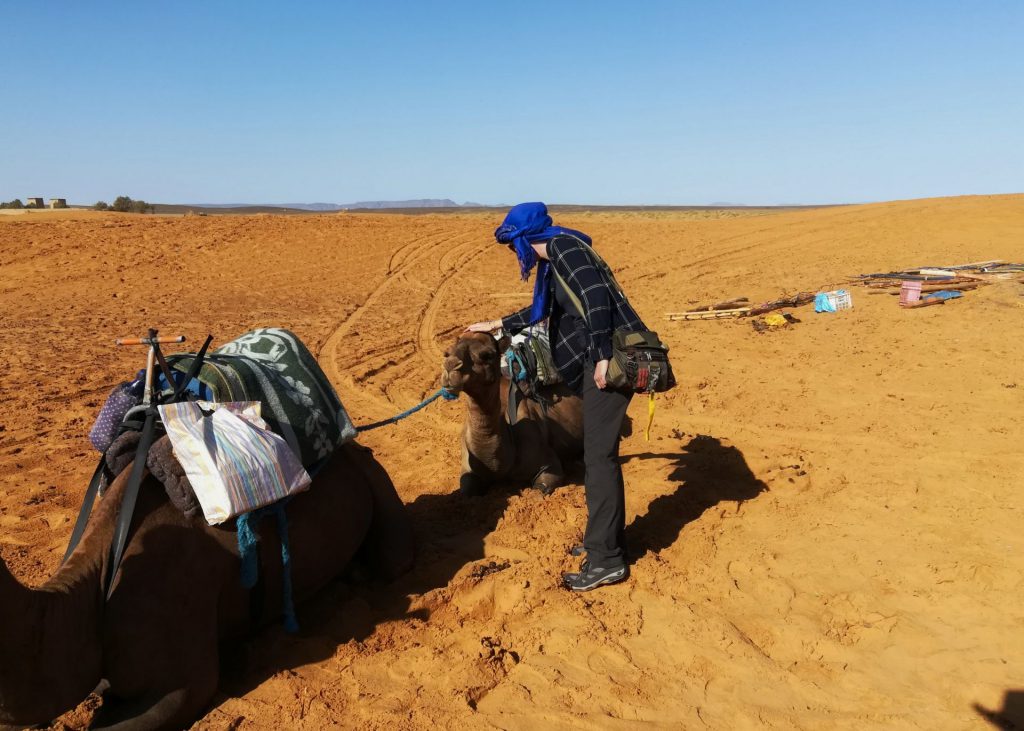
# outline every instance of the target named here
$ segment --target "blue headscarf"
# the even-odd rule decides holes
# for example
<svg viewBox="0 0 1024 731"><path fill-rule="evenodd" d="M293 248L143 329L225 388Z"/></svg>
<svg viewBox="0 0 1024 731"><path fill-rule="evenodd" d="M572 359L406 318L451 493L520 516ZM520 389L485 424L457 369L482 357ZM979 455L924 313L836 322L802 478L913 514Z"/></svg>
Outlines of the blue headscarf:
<svg viewBox="0 0 1024 731"><path fill-rule="evenodd" d="M531 324L535 323L547 316L551 274L549 261L541 259L538 263L538 257L531 244L536 242L549 240L559 234L566 234L578 237L590 245L592 239L582 232L554 225L545 204L541 202L532 202L519 204L511 208L503 222L495 231L495 238L500 243L513 245L518 258L522 278L525 282L536 264L537 268L531 314Z"/></svg>

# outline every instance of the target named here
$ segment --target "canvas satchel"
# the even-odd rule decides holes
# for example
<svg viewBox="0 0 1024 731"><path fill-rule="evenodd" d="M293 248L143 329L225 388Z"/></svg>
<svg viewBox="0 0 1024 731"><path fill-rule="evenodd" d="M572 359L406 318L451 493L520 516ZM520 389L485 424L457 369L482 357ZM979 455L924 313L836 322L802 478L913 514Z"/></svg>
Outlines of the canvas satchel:
<svg viewBox="0 0 1024 731"><path fill-rule="evenodd" d="M283 438L271 431L260 415L260 402L219 403L196 401L159 405L158 409L175 455L187 475L208 523L214 525L277 501L308 488L311 480L296 454Z"/></svg>

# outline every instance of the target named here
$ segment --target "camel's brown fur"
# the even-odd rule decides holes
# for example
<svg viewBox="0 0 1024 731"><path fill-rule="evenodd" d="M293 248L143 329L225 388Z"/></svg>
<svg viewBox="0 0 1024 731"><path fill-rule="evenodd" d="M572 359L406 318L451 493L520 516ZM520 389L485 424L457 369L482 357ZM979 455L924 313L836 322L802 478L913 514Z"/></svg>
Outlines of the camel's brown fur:
<svg viewBox="0 0 1024 731"><path fill-rule="evenodd" d="M494 481L505 480L530 484L548 493L564 481L563 460L578 458L582 453L582 400L561 384L541 388L540 393L549 404L546 411L535 400L523 399L518 406L516 425L509 427L505 417L509 383L500 373L500 358L508 344L507 338L500 341L488 334L470 333L460 336L445 354L442 372L442 385L452 392L466 394L467 409L462 434L462 460L460 487L465 493L480 494Z"/></svg>
<svg viewBox="0 0 1024 731"><path fill-rule="evenodd" d="M0 724L25 725L46 722L77 704L104 679L110 683L94 723L98 727L125 729L178 728L189 725L211 700L218 686L218 642L253 630L255 623L250 616L250 592L241 586L239 556L233 523L211 528L202 519L188 520L169 503L161 485L148 475L141 486L132 532L109 601L104 601L108 552L117 511L130 470L126 470L111 486L94 512L81 543L52 579L35 591L18 584L0 560ZM364 549L376 570L392 577L410 568L413 558L412 529L392 482L369 451L353 444L340 447L308 491L295 497L287 507L294 593L297 601L338 576L359 549ZM262 524L260 549L267 620L280 617L282 569L274 520Z"/></svg>

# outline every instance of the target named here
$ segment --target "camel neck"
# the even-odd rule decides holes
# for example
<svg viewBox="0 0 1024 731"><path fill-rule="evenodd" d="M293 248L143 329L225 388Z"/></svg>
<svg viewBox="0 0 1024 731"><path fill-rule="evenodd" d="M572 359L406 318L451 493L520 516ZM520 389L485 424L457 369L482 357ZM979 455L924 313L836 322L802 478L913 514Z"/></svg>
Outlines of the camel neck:
<svg viewBox="0 0 1024 731"><path fill-rule="evenodd" d="M467 405L469 426L478 437L483 438L491 437L500 439L506 432L501 404L499 388L490 388L486 392L474 394L467 392Z"/></svg>
<svg viewBox="0 0 1024 731"><path fill-rule="evenodd" d="M99 682L102 673L100 639L101 622L104 610L104 573L116 506L115 494L124 490L116 481L91 518L90 526L78 547L52 578L41 587L32 589L22 585L0 560L0 683L0 723L38 723L56 717L82 700Z"/></svg>
<svg viewBox="0 0 1024 731"><path fill-rule="evenodd" d="M17 616L23 613L31 598L31 591L25 587L12 575L4 561L0 558L0 612L9 613L13 616Z"/></svg>

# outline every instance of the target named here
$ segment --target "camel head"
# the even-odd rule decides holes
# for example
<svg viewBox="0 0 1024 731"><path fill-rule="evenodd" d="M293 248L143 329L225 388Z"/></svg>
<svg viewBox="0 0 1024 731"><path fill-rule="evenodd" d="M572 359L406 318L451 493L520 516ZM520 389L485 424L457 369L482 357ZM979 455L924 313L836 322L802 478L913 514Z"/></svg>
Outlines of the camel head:
<svg viewBox="0 0 1024 731"><path fill-rule="evenodd" d="M487 333L465 333L457 338L453 345L445 351L442 369L442 386L453 393L465 392L471 396L481 396L492 390L496 389L501 380L501 355L508 348L509 338L505 337L499 340Z"/></svg>

